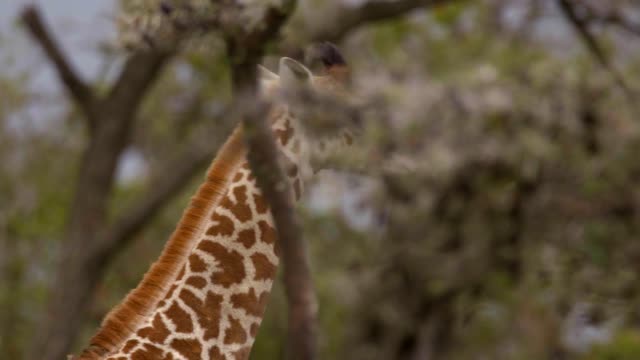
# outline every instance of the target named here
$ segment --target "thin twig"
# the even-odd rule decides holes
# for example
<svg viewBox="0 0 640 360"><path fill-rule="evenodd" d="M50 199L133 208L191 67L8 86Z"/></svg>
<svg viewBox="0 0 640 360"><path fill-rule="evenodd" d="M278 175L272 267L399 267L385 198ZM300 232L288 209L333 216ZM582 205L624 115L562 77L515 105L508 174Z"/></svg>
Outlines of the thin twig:
<svg viewBox="0 0 640 360"><path fill-rule="evenodd" d="M591 15L588 19L589 22L598 23L612 26L617 27L631 34L636 36L640 36L640 25L633 23L617 14L609 14L611 15L599 16Z"/></svg>
<svg viewBox="0 0 640 360"><path fill-rule="evenodd" d="M610 61L605 52L594 35L590 31L588 27L588 21L580 16L576 11L570 0L557 0L559 6L568 20L573 26L583 41L587 48L592 54L600 65L609 73L615 82L623 91L629 99L633 99L633 93L620 74Z"/></svg>

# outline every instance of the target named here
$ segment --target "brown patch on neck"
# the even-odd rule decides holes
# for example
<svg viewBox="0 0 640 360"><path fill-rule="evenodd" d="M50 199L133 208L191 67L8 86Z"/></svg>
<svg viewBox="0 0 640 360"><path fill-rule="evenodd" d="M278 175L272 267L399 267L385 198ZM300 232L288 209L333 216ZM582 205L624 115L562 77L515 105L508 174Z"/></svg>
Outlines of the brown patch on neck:
<svg viewBox="0 0 640 360"><path fill-rule="evenodd" d="M169 290L181 267L185 262L199 235L205 231L204 227L207 215L213 207L217 206L229 184L231 175L246 156L246 149L241 128L236 128L230 137L218 152L218 154L207 172L206 179L190 202L181 219L159 258L151 267L137 287L127 295L123 302L113 309L106 317L99 332L91 339L90 344L79 356L76 360L95 360L102 359L123 346L125 341L146 318L151 315L157 304Z"/></svg>

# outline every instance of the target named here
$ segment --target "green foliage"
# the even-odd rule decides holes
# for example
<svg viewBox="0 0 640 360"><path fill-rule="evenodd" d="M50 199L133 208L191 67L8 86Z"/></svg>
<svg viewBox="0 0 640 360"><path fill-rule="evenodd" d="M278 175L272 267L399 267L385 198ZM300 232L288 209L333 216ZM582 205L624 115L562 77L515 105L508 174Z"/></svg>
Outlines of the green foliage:
<svg viewBox="0 0 640 360"><path fill-rule="evenodd" d="M384 60L391 61L397 60L397 58L388 58L392 56L398 56L399 54L393 50L410 34L419 29L408 19L396 19L377 25L373 33L373 46L378 55L382 57L388 57Z"/></svg>
<svg viewBox="0 0 640 360"><path fill-rule="evenodd" d="M613 236L608 224L600 222L595 222L587 225L586 230L586 241L584 251L590 260L597 265L604 267L610 262L609 257L607 240Z"/></svg>
<svg viewBox="0 0 640 360"><path fill-rule="evenodd" d="M520 31L511 23L496 24L498 1L458 2L367 26L349 37L347 53L363 97L378 95L390 116L368 121L359 140L366 149L362 176L338 177L335 209L327 212L310 211L304 201L299 210L310 251L319 305L321 359L398 359L423 358L446 359L475 359L480 354L489 359L545 359L560 355L567 359L640 359L637 331L633 327L640 298L637 186L640 131L633 107L569 30L559 27L555 35L569 39L558 48L557 40L537 36L538 26ZM74 191L76 171L86 134L73 108L39 114L48 126L32 126L22 109L39 105L40 97L29 90L30 73L17 73L9 66L23 55L3 50L0 71L0 322L0 346L11 359L21 358L36 324L45 315L42 307L52 276ZM148 180L166 170L167 161L182 150L190 137L203 134L218 140L212 108L223 108L230 96L229 63L214 40L210 47L190 48L177 58L146 98L131 148L145 159L145 176L117 184L109 207L111 221L133 205L153 186ZM95 329L106 312L134 286L161 250L199 182L200 177L155 217L154 221L129 244L108 269L82 333L84 342ZM282 359L287 338L286 301L280 281L275 287L251 359ZM611 328L611 340L590 349L583 355L564 340L569 316L580 302L602 310L584 314L592 326ZM607 49L629 81L636 79L640 69L637 53L617 55L613 40ZM397 155L413 158L408 174L381 169ZM371 212L371 225L357 230L350 224L359 212ZM344 211L341 200L358 197L358 206ZM137 11L132 1L123 1L126 11ZM0 50L9 47L6 36L0 38ZM551 25L561 25L563 20L553 16ZM15 119L25 120L17 129Z"/></svg>
<svg viewBox="0 0 640 360"><path fill-rule="evenodd" d="M636 331L624 331L614 338L610 343L602 345L598 345L587 355L582 360L632 360L640 358L640 337Z"/></svg>
<svg viewBox="0 0 640 360"><path fill-rule="evenodd" d="M454 26L460 19L469 9L469 2L462 1L458 1L450 4L446 4L434 10L432 15L436 22L443 27L448 28Z"/></svg>

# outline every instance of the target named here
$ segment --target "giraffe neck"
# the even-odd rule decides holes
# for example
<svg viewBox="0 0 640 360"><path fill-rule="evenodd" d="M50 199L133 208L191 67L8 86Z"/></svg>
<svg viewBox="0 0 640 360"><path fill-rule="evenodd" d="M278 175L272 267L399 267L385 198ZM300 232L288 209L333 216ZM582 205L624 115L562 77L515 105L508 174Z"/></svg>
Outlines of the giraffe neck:
<svg viewBox="0 0 640 360"><path fill-rule="evenodd" d="M205 182L198 191L160 257L153 265L137 288L107 316L100 331L92 338L91 345L78 357L83 360L104 359L116 360L139 359L247 359L260 324L277 270L278 256L275 231L271 214L248 166L241 130L237 129L219 152L208 173ZM284 160L296 200L301 196L303 159L302 143L294 121L284 107L278 107L271 114L273 129Z"/></svg>

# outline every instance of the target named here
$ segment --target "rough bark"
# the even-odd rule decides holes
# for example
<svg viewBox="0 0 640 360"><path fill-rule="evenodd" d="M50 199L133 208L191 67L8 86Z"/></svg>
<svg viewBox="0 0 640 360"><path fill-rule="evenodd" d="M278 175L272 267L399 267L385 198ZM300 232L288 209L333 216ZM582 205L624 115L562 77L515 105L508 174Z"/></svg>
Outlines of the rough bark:
<svg viewBox="0 0 640 360"><path fill-rule="evenodd" d="M281 250L284 270L284 280L288 306L288 328L287 357L291 359L308 360L315 359L317 351L317 303L306 248L290 197L290 185L278 161L278 150L271 130L264 114L268 113L269 105L262 102L257 98L257 66L263 55L265 46L275 37L295 6L295 1L289 0L281 8L270 7L263 19L264 26L251 32L242 34L227 34L227 46L230 58L237 60L231 65L235 107L246 109L242 115L242 120L249 149L248 160L258 184L270 206L278 234L278 245Z"/></svg>
<svg viewBox="0 0 640 360"><path fill-rule="evenodd" d="M94 238L104 230L108 203L112 192L115 172L118 160L129 139L137 111L145 94L170 56L166 53L155 53L135 54L127 60L120 75L108 95L102 99L96 99L89 88L74 71L43 22L35 7L27 7L23 13L22 20L34 38L43 48L60 75L62 81L75 101L80 105L92 129L87 147L83 154L69 216L65 240L61 246L58 270L50 295L46 317L37 333L31 359L55 360L63 358L69 351L86 313L91 296L102 275L107 258L95 251Z"/></svg>

